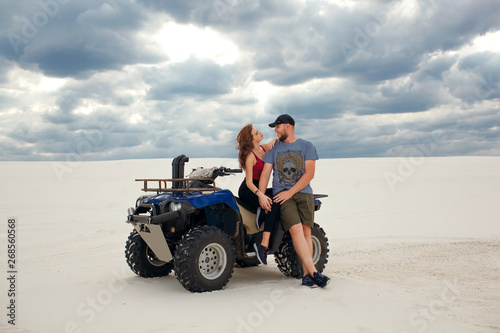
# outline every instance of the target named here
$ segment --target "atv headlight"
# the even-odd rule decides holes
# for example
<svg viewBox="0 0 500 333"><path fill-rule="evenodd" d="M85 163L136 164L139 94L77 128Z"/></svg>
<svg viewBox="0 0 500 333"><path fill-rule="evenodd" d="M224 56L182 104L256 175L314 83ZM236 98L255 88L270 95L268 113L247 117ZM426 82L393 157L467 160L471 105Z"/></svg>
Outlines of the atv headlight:
<svg viewBox="0 0 500 333"><path fill-rule="evenodd" d="M176 202L172 201L174 202L170 202L169 207L169 211L173 212L174 211L180 210L182 205L180 202Z"/></svg>
<svg viewBox="0 0 500 333"><path fill-rule="evenodd" d="M150 197L152 196L150 195L144 195L140 197L136 200L136 206L135 206L136 208L143 203Z"/></svg>

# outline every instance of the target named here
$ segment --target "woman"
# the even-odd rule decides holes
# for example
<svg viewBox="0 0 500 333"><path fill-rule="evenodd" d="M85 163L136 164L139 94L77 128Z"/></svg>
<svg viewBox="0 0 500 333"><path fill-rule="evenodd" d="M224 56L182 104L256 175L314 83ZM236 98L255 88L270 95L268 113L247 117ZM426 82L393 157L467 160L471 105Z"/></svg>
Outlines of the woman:
<svg viewBox="0 0 500 333"><path fill-rule="evenodd" d="M272 192L270 188L264 194L258 189L260 177L264 163L262 159L266 151L272 149L277 139L273 139L268 144L259 144L264 138L261 132L249 124L242 128L236 139L238 143L237 148L239 152L238 160L241 167L245 172L245 178L240 187L238 193L239 197L246 203L257 210L257 227L260 228L260 222L265 218L264 230L261 243L254 245L258 259L262 264L267 265L267 258L270 236L279 215L279 204L273 205L271 211L265 213L260 210L259 197L264 196L272 197Z"/></svg>

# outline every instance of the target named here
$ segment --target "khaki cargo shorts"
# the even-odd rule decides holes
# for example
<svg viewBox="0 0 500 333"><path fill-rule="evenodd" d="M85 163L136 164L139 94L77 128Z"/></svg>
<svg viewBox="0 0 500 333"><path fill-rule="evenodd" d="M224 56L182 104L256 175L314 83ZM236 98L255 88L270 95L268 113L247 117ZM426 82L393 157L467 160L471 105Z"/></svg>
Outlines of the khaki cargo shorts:
<svg viewBox="0 0 500 333"><path fill-rule="evenodd" d="M312 227L314 226L314 198L313 194L308 193L304 193L298 192L291 198L281 205L280 213L281 221L285 231L288 231L293 225L302 223L303 224Z"/></svg>

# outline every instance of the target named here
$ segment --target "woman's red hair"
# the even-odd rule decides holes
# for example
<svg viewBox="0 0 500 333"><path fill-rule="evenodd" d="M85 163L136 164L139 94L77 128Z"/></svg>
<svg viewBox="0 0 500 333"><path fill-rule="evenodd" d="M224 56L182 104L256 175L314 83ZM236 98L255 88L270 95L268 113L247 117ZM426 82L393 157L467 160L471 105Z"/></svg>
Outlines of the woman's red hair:
<svg viewBox="0 0 500 333"><path fill-rule="evenodd" d="M239 133L236 139L237 143L238 143L236 147L239 151L238 158L239 164L242 169L245 169L245 163L247 155L253 150L253 137L252 132L253 126L252 124L248 124L242 128Z"/></svg>

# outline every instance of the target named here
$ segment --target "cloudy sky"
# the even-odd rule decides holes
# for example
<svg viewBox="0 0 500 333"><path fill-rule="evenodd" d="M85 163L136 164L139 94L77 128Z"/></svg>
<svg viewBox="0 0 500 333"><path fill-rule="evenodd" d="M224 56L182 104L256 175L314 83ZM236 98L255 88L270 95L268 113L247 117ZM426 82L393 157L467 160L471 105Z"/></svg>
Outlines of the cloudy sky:
<svg viewBox="0 0 500 333"><path fill-rule="evenodd" d="M275 135L267 125L283 112L292 115L297 122L296 134L315 143L321 158L354 157L482 155L500 155L500 0L399 0L395 1L357 0L315 1L293 0L187 0L171 1L149 0L26 0L0 2L0 160L67 160L76 156L82 160L96 160L174 157L182 153L190 157L236 157L235 138L240 128L251 121L269 139Z"/></svg>

